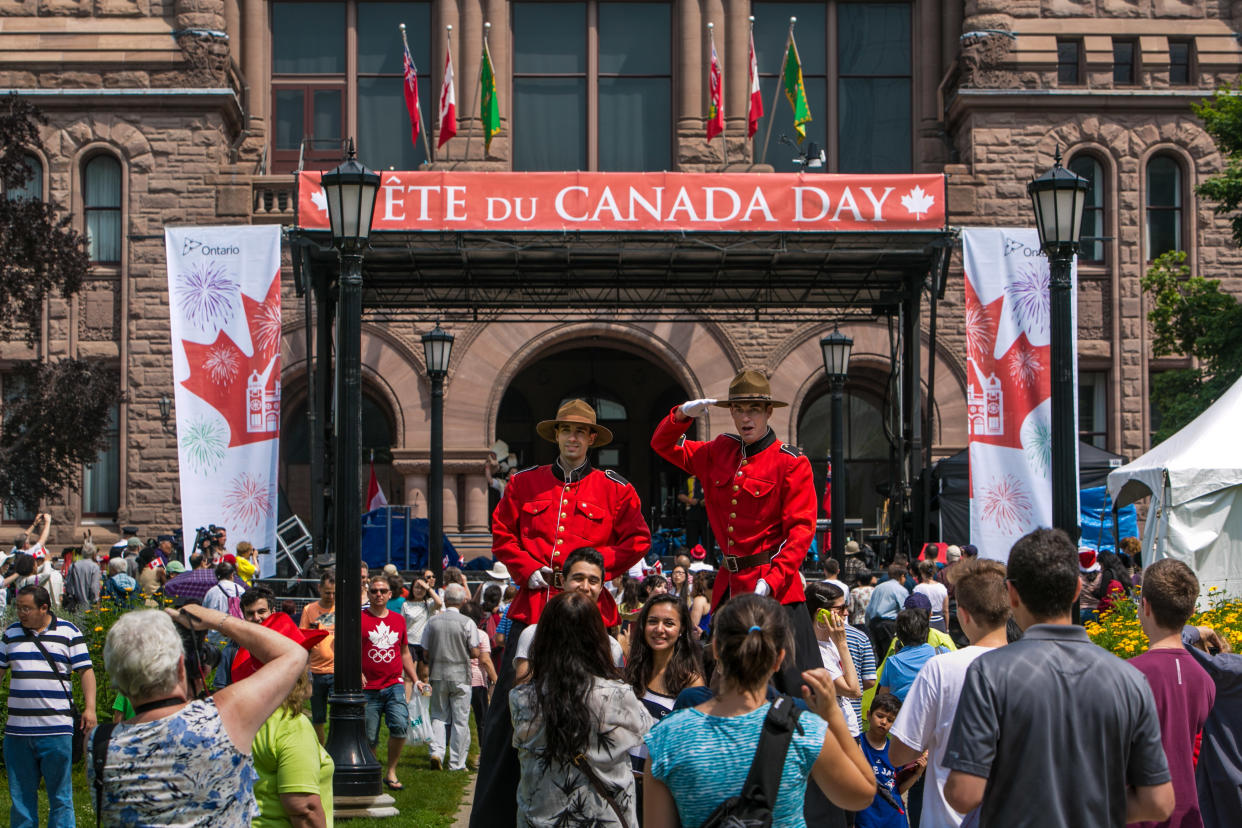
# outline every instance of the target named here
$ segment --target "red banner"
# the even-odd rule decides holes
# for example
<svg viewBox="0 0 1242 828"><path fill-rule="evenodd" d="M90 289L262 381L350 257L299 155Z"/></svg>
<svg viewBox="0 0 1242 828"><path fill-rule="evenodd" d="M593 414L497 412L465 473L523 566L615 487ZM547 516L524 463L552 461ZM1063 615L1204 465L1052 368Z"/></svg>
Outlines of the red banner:
<svg viewBox="0 0 1242 828"><path fill-rule="evenodd" d="M936 230L945 227L944 178L940 175L718 174L680 173L571 173L442 172L381 172L381 185L374 212L373 231L583 231L878 232ZM299 226L308 229L328 229L327 201L320 185L320 172L302 172L299 178Z"/></svg>

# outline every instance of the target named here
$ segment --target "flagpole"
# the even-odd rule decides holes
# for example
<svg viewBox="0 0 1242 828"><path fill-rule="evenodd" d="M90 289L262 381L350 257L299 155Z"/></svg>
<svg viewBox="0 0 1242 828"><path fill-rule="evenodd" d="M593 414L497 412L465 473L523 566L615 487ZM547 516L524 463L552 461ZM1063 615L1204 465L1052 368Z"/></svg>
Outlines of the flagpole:
<svg viewBox="0 0 1242 828"><path fill-rule="evenodd" d="M482 119L479 107L481 88L481 78L483 61L480 58L476 79L476 83L474 93L474 100L471 111L479 115L480 125L482 127ZM488 33L491 26L490 22L484 22L483 43L483 47L485 54L487 49ZM473 128L471 128L467 135L467 142L465 159L469 162L470 152L470 148L473 136ZM486 149L484 155L484 160L486 160Z"/></svg>
<svg viewBox="0 0 1242 828"><path fill-rule="evenodd" d="M453 28L452 24L446 24L446 54L451 62L451 33ZM442 126L439 120L439 112L437 118L437 132ZM441 85L443 87L443 77Z"/></svg>
<svg viewBox="0 0 1242 828"><path fill-rule="evenodd" d="M759 163L765 163L778 100L781 87L784 82L785 63L787 59L789 47L793 40L793 32L797 17L791 16L787 40L782 55L781 71L778 76L778 83L772 101L772 112L768 115L769 122L766 132L762 156Z"/></svg>
<svg viewBox="0 0 1242 828"><path fill-rule="evenodd" d="M427 122L423 119L421 109L421 96L419 96L418 116L420 123L420 131L425 151L426 158L424 163L430 164L432 157L428 135ZM399 26L403 43L406 53L409 53L408 41L406 35L406 25L402 22ZM415 64L414 69L417 75L417 68ZM411 52L411 62L413 60Z"/></svg>
<svg viewBox="0 0 1242 828"><path fill-rule="evenodd" d="M722 172L727 166L727 127L721 129L722 155L723 161L722 168ZM714 29L714 22L708 22L707 25L712 56L715 58ZM721 87L720 91L721 109L723 109L724 98L723 79L723 71L720 71L721 77ZM709 79L709 91L710 89L710 77ZM709 75L711 70L709 64ZM716 61L718 66L720 61Z"/></svg>

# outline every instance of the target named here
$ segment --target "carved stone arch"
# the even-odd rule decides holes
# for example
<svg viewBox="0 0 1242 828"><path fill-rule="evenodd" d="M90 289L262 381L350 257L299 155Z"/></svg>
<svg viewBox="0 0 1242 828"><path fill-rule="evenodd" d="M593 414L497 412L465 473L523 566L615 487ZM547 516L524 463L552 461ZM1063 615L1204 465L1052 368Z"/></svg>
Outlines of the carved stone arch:
<svg viewBox="0 0 1242 828"><path fill-rule="evenodd" d="M630 322L594 322L563 323L534 331L517 347L508 352L502 363L495 366L495 372L487 376L478 376L474 381L490 386L485 393L484 418L480 424L485 446L495 439L495 424L502 398L512 381L526 366L549 355L580 345L584 338L591 337L606 341L609 346L632 353L664 367L693 396L703 396L706 392L698 374L684 356L692 350L680 347L673 338L680 331L700 327L686 324L655 323L648 327ZM717 358L724 357L724 350L715 336L704 327L702 333L719 347ZM479 356L494 365L495 360L487 355L475 354L477 366ZM519 324L503 326L507 328L525 327Z"/></svg>
<svg viewBox="0 0 1242 828"><path fill-rule="evenodd" d="M774 411L773 425L792 442L797 442L797 417L808 397L824 380L824 370L817 336L809 336L793 347L771 374L773 395L778 399L789 401L789 407ZM936 367L935 434L923 436L934 444L955 449L966 446L966 368L958 356L938 342L935 351ZM854 339L850 367L884 373L890 370L891 364L887 326L877 322L851 322L841 326L842 331ZM926 332L920 332L922 347L920 363L926 367L930 355L930 340ZM926 401L926 380L921 383Z"/></svg>
<svg viewBox="0 0 1242 828"><path fill-rule="evenodd" d="M410 445L415 422L422 424L422 417L411 418L406 411L422 412L429 404L429 391L426 387L421 361L407 345L382 327L364 323L362 330L362 359L363 381L391 410L394 427L394 448L405 448ZM305 381L305 374L308 368L305 347L304 322L300 320L284 328L282 339L282 387Z"/></svg>

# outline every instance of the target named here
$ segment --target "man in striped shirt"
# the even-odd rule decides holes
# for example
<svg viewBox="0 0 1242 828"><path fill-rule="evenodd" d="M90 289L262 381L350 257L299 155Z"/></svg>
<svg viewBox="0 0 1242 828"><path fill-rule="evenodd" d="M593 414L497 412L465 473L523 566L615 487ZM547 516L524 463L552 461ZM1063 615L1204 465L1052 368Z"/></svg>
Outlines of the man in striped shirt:
<svg viewBox="0 0 1242 828"><path fill-rule="evenodd" d="M87 732L96 725L96 682L85 640L76 626L53 615L50 595L45 588L31 585L19 589L15 603L18 621L7 627L0 638L0 671L10 671L7 717L3 747L11 798L10 817L11 828L38 828L38 787L41 776L48 792L49 806L48 828L72 828L75 824L71 783L73 727L69 697L73 672L79 672L84 701L83 723ZM56 666L55 673L39 647L40 643Z"/></svg>

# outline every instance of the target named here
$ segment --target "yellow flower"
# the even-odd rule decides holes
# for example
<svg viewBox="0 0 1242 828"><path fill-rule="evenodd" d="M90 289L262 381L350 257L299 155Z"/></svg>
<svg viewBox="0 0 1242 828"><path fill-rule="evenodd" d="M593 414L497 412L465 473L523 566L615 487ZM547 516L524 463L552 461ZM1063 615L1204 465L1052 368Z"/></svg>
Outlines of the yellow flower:
<svg viewBox="0 0 1242 828"><path fill-rule="evenodd" d="M101 626L96 626L94 629L95 632L101 632L103 631L103 627Z"/></svg>

